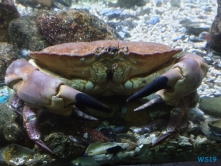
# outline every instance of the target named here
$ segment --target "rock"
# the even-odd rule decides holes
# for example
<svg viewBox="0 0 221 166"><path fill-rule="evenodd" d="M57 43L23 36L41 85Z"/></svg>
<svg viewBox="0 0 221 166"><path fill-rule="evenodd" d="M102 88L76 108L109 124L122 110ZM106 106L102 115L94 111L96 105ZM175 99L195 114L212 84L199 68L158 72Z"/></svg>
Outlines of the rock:
<svg viewBox="0 0 221 166"><path fill-rule="evenodd" d="M6 105L4 104L0 104L0 144L7 142L8 143L16 143L20 142L22 145L22 140L24 137L24 132L21 126L21 125L16 122L17 118L18 117L16 113Z"/></svg>
<svg viewBox="0 0 221 166"><path fill-rule="evenodd" d="M179 32L184 33L188 32L186 31L188 30L184 27L183 27L179 29Z"/></svg>
<svg viewBox="0 0 221 166"><path fill-rule="evenodd" d="M155 16L153 17L148 21L145 23L149 25L153 25L157 24L160 20L158 16Z"/></svg>
<svg viewBox="0 0 221 166"><path fill-rule="evenodd" d="M208 124L208 125L213 133L216 135L221 136L221 119L217 119L217 120L210 121Z"/></svg>
<svg viewBox="0 0 221 166"><path fill-rule="evenodd" d="M8 28L10 21L19 17L20 15L15 6L11 0L3 0L1 1L0 2L0 35L1 33L0 38L0 42L9 42Z"/></svg>
<svg viewBox="0 0 221 166"><path fill-rule="evenodd" d="M174 42L175 42L179 40L183 40L187 37L183 34L181 35L176 37L171 40Z"/></svg>
<svg viewBox="0 0 221 166"><path fill-rule="evenodd" d="M21 146L16 144L12 144L10 145L9 145L2 150L2 154L5 162L9 165L15 166L22 165L26 165L27 163L27 162L26 158L30 158L33 153L33 150Z"/></svg>
<svg viewBox="0 0 221 166"><path fill-rule="evenodd" d="M172 7L180 7L181 5L181 1L179 0L171 0L170 3Z"/></svg>
<svg viewBox="0 0 221 166"><path fill-rule="evenodd" d="M68 42L85 41L101 40L108 39L117 39L117 36L112 28L111 28L102 21L95 16L91 15L89 12L81 10L71 10L67 11L63 11L55 13L54 12L50 12L42 14L39 12L34 13L29 16L24 16L12 21L9 26L9 31L10 39L14 45L16 45L19 49L23 49L27 50L36 51L42 50L43 48L47 47L51 44L56 44ZM36 19L37 21L37 27L36 24Z"/></svg>
<svg viewBox="0 0 221 166"><path fill-rule="evenodd" d="M205 40L201 39L203 38L197 37L194 35L190 35L189 40L193 42L203 42Z"/></svg>
<svg viewBox="0 0 221 166"><path fill-rule="evenodd" d="M189 119L194 123L200 124L200 122L205 120L204 116L204 112L202 111L198 108L192 108L190 109L189 110Z"/></svg>
<svg viewBox="0 0 221 166"><path fill-rule="evenodd" d="M121 39L124 39L126 34L124 32L120 31L119 33L118 31L118 35L119 35Z"/></svg>
<svg viewBox="0 0 221 166"><path fill-rule="evenodd" d="M116 132L110 127L103 127L99 129L99 133L100 132L105 136L111 141L115 141L116 139Z"/></svg>
<svg viewBox="0 0 221 166"><path fill-rule="evenodd" d="M182 0L186 3L195 3L197 1L193 0Z"/></svg>
<svg viewBox="0 0 221 166"><path fill-rule="evenodd" d="M221 42L221 1L219 0L217 0L218 5L217 14L213 22L211 29L211 49L212 49L217 52L221 53L221 46L220 48Z"/></svg>
<svg viewBox="0 0 221 166"><path fill-rule="evenodd" d="M156 7L160 7L162 5L162 1L160 0L153 0L153 2Z"/></svg>
<svg viewBox="0 0 221 166"><path fill-rule="evenodd" d="M117 3L111 2L110 0L109 5L110 6L118 6L122 8L132 8L136 5L137 6L141 6L145 5L145 3L149 0L118 0Z"/></svg>
<svg viewBox="0 0 221 166"><path fill-rule="evenodd" d="M162 130L160 129L165 128L166 125L167 127L168 121L169 120L163 119L158 119L152 122L147 125L139 127L133 128L133 130L132 128L133 132L141 134L154 132L155 131Z"/></svg>
<svg viewBox="0 0 221 166"><path fill-rule="evenodd" d="M12 45L8 43L4 42L0 42L0 83L3 83L4 81L4 80L6 69L10 64L10 63L16 59L17 59L16 53Z"/></svg>
<svg viewBox="0 0 221 166"><path fill-rule="evenodd" d="M201 121L200 124L200 129L203 133L206 137L207 136L211 134L211 131L209 127L208 126L208 122L206 121Z"/></svg>
<svg viewBox="0 0 221 166"><path fill-rule="evenodd" d="M207 5L205 5L204 7L203 5L203 10L206 12L211 12L212 11L212 7Z"/></svg>
<svg viewBox="0 0 221 166"><path fill-rule="evenodd" d="M206 56L202 58L206 61L206 63L210 65L214 62L213 61L210 57Z"/></svg>
<svg viewBox="0 0 221 166"><path fill-rule="evenodd" d="M188 137L178 135L178 141L179 145L184 147L187 146L191 146L193 145L189 142L189 138L186 138Z"/></svg>
<svg viewBox="0 0 221 166"><path fill-rule="evenodd" d="M74 9L72 10L63 11L57 12L49 12L38 16L37 21L37 25L38 29L41 34L47 41L53 45L59 44L62 43L82 41L86 42L89 41L102 40L106 40L117 39L117 36L112 28L110 27L97 17L89 13L88 11L84 10L78 10Z"/></svg>
<svg viewBox="0 0 221 166"><path fill-rule="evenodd" d="M110 142L106 143L97 142L90 144L86 150L85 153L88 156L93 156L97 155L110 153L111 154L115 154L113 153L116 149L116 153L120 152L120 151L125 149L129 147L129 144L127 143L122 143Z"/></svg>
<svg viewBox="0 0 221 166"><path fill-rule="evenodd" d="M107 19L111 19L115 18L120 17L121 12L122 14L122 9L114 9L112 10L108 10L110 11L104 14L109 18Z"/></svg>
<svg viewBox="0 0 221 166"><path fill-rule="evenodd" d="M75 158L81 155L83 155L85 150L86 150L86 146L83 144L81 144L77 139L79 138L75 138L71 136L67 136L65 135L61 132L56 132L54 133L49 134L51 135L46 136L44 140L45 142L53 152L56 155L62 158L74 159Z"/></svg>
<svg viewBox="0 0 221 166"><path fill-rule="evenodd" d="M216 69L221 69L221 60L219 59L218 59L212 64L214 65Z"/></svg>
<svg viewBox="0 0 221 166"><path fill-rule="evenodd" d="M209 32L211 25L208 24L203 22L196 22L188 21L182 24L184 25L182 26L186 27L187 31L188 34L192 34L196 36L197 36L202 32L206 31Z"/></svg>
<svg viewBox="0 0 221 166"><path fill-rule="evenodd" d="M215 98L204 97L203 99L202 97L199 103L199 108L206 113L215 117L221 117L221 108L220 110L221 106L221 97L213 97Z"/></svg>
<svg viewBox="0 0 221 166"><path fill-rule="evenodd" d="M151 13L151 8L149 7L146 7L142 8L142 10L136 11L137 13L138 14L133 16L133 17L137 18L137 15L145 15L145 14L148 15ZM124 12L123 11L123 13L124 13Z"/></svg>
<svg viewBox="0 0 221 166"><path fill-rule="evenodd" d="M8 102L9 96L8 90L7 87L2 87L4 88L0 87L0 104L4 104L4 103Z"/></svg>
<svg viewBox="0 0 221 166"><path fill-rule="evenodd" d="M108 25L112 27L114 29L116 29L116 31L125 33L125 37L127 37L131 36L129 32L131 32L129 31L137 26L137 23L135 22L133 22L133 18L129 18L125 19L122 23L122 21L116 22L109 22Z"/></svg>
<svg viewBox="0 0 221 166"><path fill-rule="evenodd" d="M209 143L209 141L206 137L198 136L197 136L194 143L192 144L195 146L200 146L204 144L204 145Z"/></svg>
<svg viewBox="0 0 221 166"><path fill-rule="evenodd" d="M17 3L23 4L25 6L30 6L35 8L35 7L39 8L40 7L45 7L50 8L54 7L61 8L65 6L66 7L70 7L72 3L72 1L70 0L43 0L45 1L41 0L17 0Z"/></svg>
<svg viewBox="0 0 221 166"><path fill-rule="evenodd" d="M20 17L10 22L9 27L9 33L10 39L13 45L14 45L20 49L24 49L34 51L38 51L43 49L44 48L49 46L49 43L42 37L38 31L36 24L36 20L37 16L41 13L36 12L26 16Z"/></svg>

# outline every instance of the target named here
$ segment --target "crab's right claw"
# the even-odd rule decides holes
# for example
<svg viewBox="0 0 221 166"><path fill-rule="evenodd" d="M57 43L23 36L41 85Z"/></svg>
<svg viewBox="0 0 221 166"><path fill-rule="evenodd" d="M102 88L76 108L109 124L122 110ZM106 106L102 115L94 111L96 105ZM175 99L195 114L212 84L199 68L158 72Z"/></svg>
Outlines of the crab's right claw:
<svg viewBox="0 0 221 166"><path fill-rule="evenodd" d="M24 102L37 107L44 108L54 113L60 114L66 116L72 115L71 114L75 104L82 105L101 111L108 112L112 111L105 105L93 98L64 84L61 80L48 75L40 71L35 67L30 64L30 63L23 59L19 59L10 64L6 71L5 82L7 86L15 90L17 94Z"/></svg>
<svg viewBox="0 0 221 166"><path fill-rule="evenodd" d="M152 82L142 89L128 98L127 102L142 98L143 97L147 96L155 92L156 92L156 94L153 99L141 106L135 109L135 111L142 110L148 107L159 104L164 103L169 103L187 95L196 90L201 83L203 78L204 78L208 70L208 65L204 62L203 58L193 54L187 54L181 58L180 61L176 64L168 71L161 76L157 78Z"/></svg>
<svg viewBox="0 0 221 166"><path fill-rule="evenodd" d="M86 94L76 90L70 87L65 85L61 85L59 89L59 91L56 96L56 97L61 98L64 100L67 105L71 105L75 104L79 105L83 105L94 109L97 110L105 112L111 112L111 109L97 100L90 96Z"/></svg>

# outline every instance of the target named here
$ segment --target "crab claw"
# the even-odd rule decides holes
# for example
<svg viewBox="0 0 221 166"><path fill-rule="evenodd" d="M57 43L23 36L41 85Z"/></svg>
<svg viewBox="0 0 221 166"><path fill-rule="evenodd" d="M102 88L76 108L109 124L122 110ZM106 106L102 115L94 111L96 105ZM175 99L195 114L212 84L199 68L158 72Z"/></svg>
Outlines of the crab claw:
<svg viewBox="0 0 221 166"><path fill-rule="evenodd" d="M40 71L35 67L30 64L30 63L23 59L19 59L15 61L7 68L5 80L6 85L16 91L18 96L26 103L33 106L41 108L45 108L49 111L62 115L67 116L71 115L74 105L75 104L82 105L101 111L108 112L112 111L105 105L93 98L64 84L61 80L50 76Z"/></svg>
<svg viewBox="0 0 221 166"><path fill-rule="evenodd" d="M75 106L75 110L74 108L72 112L73 117L76 117L81 118L87 120L95 121L98 120L98 119L94 117L83 112L76 107Z"/></svg>
<svg viewBox="0 0 221 166"><path fill-rule="evenodd" d="M143 97L147 96L155 92L156 92L154 98L145 104L135 109L135 111L141 110L154 105L165 103L170 104L170 102L175 101L187 95L196 90L201 83L208 70L208 66L201 57L198 56L194 54L187 54L181 58L177 64L176 64L168 71L161 76L152 81L151 83L127 99L127 102L142 98Z"/></svg>

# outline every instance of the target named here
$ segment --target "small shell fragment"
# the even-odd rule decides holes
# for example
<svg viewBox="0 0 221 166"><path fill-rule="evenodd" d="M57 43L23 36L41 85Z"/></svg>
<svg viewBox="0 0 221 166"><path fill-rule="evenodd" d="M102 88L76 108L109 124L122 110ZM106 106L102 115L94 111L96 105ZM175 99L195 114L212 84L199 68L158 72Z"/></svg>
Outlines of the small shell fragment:
<svg viewBox="0 0 221 166"><path fill-rule="evenodd" d="M120 148L120 151L127 148L130 145L127 143L122 143L110 142L106 143L96 142L91 144L90 144L87 149L85 153L88 156L93 156L103 154L111 153L116 154L114 151L116 149L118 149L118 153Z"/></svg>

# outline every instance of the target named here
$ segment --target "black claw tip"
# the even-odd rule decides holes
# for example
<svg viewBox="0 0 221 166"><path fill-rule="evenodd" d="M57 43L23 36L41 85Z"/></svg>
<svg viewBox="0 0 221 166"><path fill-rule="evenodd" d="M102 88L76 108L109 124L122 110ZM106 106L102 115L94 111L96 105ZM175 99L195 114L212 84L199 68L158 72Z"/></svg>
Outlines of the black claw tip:
<svg viewBox="0 0 221 166"><path fill-rule="evenodd" d="M135 100L140 99L143 97L147 96L162 89L170 89L171 87L167 85L168 79L166 76L161 76L155 79L150 83L146 86L131 96L126 100L127 102Z"/></svg>
<svg viewBox="0 0 221 166"><path fill-rule="evenodd" d="M112 112L112 110L107 106L103 104L95 99L91 97L86 94L82 93L78 93L76 96L76 99L77 103L75 104L84 105L88 107L93 108L93 109L105 112Z"/></svg>

